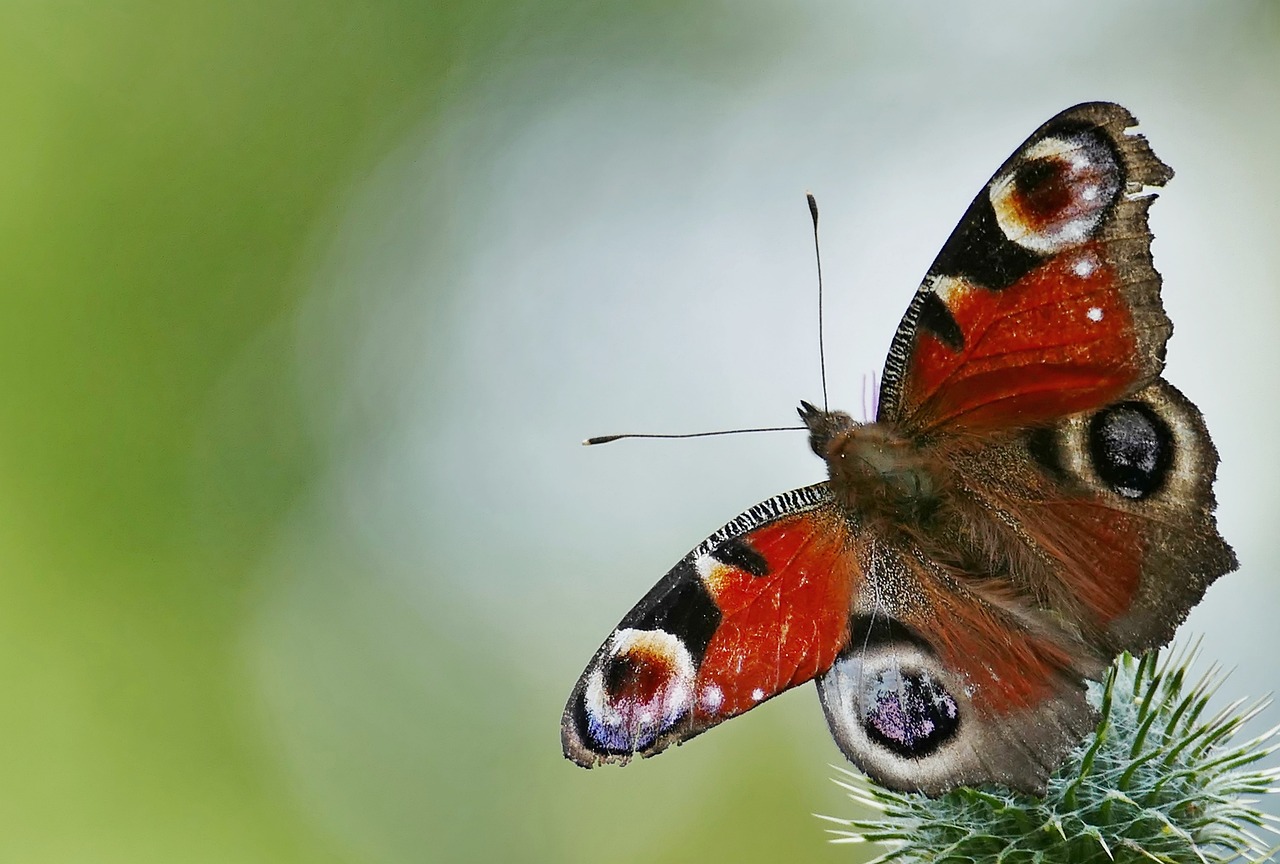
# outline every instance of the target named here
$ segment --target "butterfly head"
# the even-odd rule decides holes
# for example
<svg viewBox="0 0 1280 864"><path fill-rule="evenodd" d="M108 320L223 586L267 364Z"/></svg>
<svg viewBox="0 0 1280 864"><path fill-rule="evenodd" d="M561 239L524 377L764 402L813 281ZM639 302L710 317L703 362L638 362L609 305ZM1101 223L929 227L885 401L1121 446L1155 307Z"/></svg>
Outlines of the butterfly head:
<svg viewBox="0 0 1280 864"><path fill-rule="evenodd" d="M817 407L806 401L802 401L797 411L803 422L810 432L810 446L820 458L826 459L831 442L841 435L860 425L848 413L837 411L828 411Z"/></svg>

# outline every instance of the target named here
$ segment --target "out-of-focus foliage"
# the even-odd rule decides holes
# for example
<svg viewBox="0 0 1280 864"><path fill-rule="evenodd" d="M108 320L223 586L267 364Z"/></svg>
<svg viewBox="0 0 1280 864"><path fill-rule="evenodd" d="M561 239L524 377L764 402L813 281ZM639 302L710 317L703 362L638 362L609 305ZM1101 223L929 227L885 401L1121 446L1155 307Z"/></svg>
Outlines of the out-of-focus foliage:
<svg viewBox="0 0 1280 864"><path fill-rule="evenodd" d="M620 771L579 772L558 756L557 711L583 662L630 602L693 542L754 500L815 478L798 441L584 454L572 445L584 435L658 423L684 430L785 415L813 379L810 260L802 190L823 183L829 261L838 271L829 319L845 322L833 369L874 365L916 279L979 182L1034 124L1079 98L1116 98L1159 125L1157 147L1190 181L1170 188L1205 211L1166 221L1165 273L1194 229L1239 220L1215 259L1184 259L1176 290L1195 307L1203 274L1260 293L1246 327L1275 313L1262 249L1279 220L1262 165L1274 158L1276 16L1272 6L1083 6L1068 20L1011 4L968 19L941 3L908 9L771 3L395 2L54 3L19 0L0 5L0 734L0 860L28 862L277 862L851 860L826 845L810 811L834 809L825 762L836 758L810 692L775 702L674 754ZM1206 406L1229 472L1273 477L1276 464L1242 450L1265 417L1222 416ZM1232 491L1226 478L1224 531L1238 545L1272 523L1273 505ZM1209 378L1225 366L1189 324L1173 347ZM1213 310L1174 318L1207 329L1242 316ZM889 221L905 226L889 241L874 232ZM857 260L904 271L858 271Z"/></svg>

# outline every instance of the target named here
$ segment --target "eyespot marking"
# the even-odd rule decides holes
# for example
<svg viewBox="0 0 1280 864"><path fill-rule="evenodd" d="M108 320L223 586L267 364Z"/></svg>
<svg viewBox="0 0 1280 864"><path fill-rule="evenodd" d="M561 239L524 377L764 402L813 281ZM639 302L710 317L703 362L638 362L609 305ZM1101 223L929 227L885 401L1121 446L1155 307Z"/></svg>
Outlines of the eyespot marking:
<svg viewBox="0 0 1280 864"><path fill-rule="evenodd" d="M959 725L959 708L955 699L926 670L915 674L905 674L896 669L886 669L872 677L864 706L863 724L870 739L904 757L918 758L933 752L955 735Z"/></svg>
<svg viewBox="0 0 1280 864"><path fill-rule="evenodd" d="M1052 254L1082 243L1094 234L1124 187L1123 165L1111 142L1097 129L1082 129L1043 138L1029 146L1012 166L992 181L988 193L998 224L1007 239L1028 250L1043 254Z"/></svg>
<svg viewBox="0 0 1280 864"><path fill-rule="evenodd" d="M961 704L966 694L956 694L931 651L905 629L879 627L879 638L844 654L819 681L819 693L836 742L850 759L864 765L872 765L878 773L913 774L922 761L947 747L961 735L965 710Z"/></svg>
<svg viewBox="0 0 1280 864"><path fill-rule="evenodd" d="M1157 492L1163 485L1173 460L1174 438L1167 424L1146 402L1130 401L1111 406L1097 413L1089 422L1088 437L1089 452L1097 475L1108 488L1125 498L1141 500Z"/></svg>
<svg viewBox="0 0 1280 864"><path fill-rule="evenodd" d="M630 753L646 749L689 713L695 675L694 665L687 649L678 637L661 630L622 629L615 633L604 656L590 674L582 695L585 724L583 731L591 746L599 752Z"/></svg>

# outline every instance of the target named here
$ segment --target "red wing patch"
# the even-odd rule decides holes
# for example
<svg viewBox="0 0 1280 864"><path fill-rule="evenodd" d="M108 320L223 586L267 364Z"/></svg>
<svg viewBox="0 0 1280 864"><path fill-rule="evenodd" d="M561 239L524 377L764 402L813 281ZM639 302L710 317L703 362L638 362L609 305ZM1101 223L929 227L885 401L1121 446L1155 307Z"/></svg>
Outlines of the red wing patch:
<svg viewBox="0 0 1280 864"><path fill-rule="evenodd" d="M994 292L956 277L940 277L934 284L935 293L945 304L964 339L959 352L932 331L922 330L904 380L902 410L922 430L952 424L970 429L1032 425L1113 401L1132 389L1141 371L1135 362L1138 343L1133 319L1101 244L1092 243L1051 259L1002 291Z"/></svg>
<svg viewBox="0 0 1280 864"><path fill-rule="evenodd" d="M1093 500L1077 498L1045 502L1020 509L1023 528L1041 548L1060 563L1062 584L1087 611L1085 619L1100 630L1128 612L1139 591L1145 559L1144 519L1110 505L1099 498Z"/></svg>
<svg viewBox="0 0 1280 864"><path fill-rule="evenodd" d="M847 640L850 597L856 572L846 530L838 517L808 514L765 526L736 541L757 553L767 565L751 572L721 561L712 552L695 563L723 618L708 646L698 672L698 716L718 720L744 712L765 699L815 677L829 667Z"/></svg>

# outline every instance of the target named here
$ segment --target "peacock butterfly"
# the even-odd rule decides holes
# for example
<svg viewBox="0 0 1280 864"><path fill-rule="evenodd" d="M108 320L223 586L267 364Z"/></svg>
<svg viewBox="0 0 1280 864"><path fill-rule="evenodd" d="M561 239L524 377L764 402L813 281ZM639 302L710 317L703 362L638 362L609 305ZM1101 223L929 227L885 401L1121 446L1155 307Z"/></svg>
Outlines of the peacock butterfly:
<svg viewBox="0 0 1280 864"><path fill-rule="evenodd" d="M1151 259L1147 209L1171 174L1142 136L1125 132L1137 120L1119 104L1089 103L1069 108L1044 124L1002 165L965 213L915 293L889 349L875 422L800 404L812 450L827 463L830 480L779 495L744 512L691 551L629 612L596 653L572 691L561 722L565 756L585 767L655 754L815 677L831 733L847 758L884 786L936 795L957 785L993 782L1040 795L1051 771L1094 723L1085 688L1120 651L1139 652L1164 644L1213 580L1238 565L1215 525L1212 485L1218 458L1197 408L1160 376L1171 331Z"/></svg>

